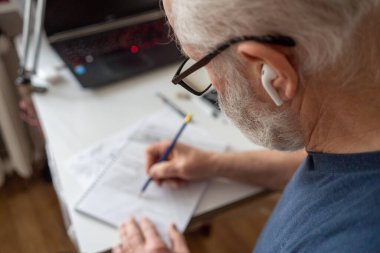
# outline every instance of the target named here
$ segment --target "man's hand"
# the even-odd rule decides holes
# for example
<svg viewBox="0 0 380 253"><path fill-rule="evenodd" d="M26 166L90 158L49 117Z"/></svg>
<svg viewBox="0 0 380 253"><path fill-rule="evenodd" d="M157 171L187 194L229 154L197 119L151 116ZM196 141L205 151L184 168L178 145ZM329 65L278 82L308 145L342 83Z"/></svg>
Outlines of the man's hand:
<svg viewBox="0 0 380 253"><path fill-rule="evenodd" d="M121 244L113 249L113 253L189 253L189 251L185 239L182 234L177 231L175 225L172 225L169 230L169 235L171 240L172 246L171 248L167 247L160 237L154 225L146 218L142 219L141 223L139 226L133 217L124 222L119 230L120 235L121 239Z"/></svg>
<svg viewBox="0 0 380 253"><path fill-rule="evenodd" d="M212 159L216 153L208 152L185 145L186 144L177 143L170 155L167 161L156 163L170 144L170 141L162 141L151 145L146 150L146 171L150 176L154 178L155 182L159 184L164 183L172 187L178 187L189 180L199 180L211 178L215 176L215 166L212 162Z"/></svg>

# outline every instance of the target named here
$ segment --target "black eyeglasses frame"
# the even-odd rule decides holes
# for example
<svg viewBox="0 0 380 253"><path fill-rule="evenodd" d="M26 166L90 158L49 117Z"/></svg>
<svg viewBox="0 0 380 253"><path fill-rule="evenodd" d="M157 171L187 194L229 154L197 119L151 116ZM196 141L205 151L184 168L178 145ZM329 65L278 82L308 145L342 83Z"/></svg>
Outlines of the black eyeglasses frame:
<svg viewBox="0 0 380 253"><path fill-rule="evenodd" d="M183 80L185 78L206 65L214 58L222 52L237 43L245 41L254 41L265 44L270 44L283 46L288 47L292 47L296 46L296 42L292 38L285 36L277 35L279 36L268 35L263 36L242 36L230 39L230 40L216 47L216 49L202 58L182 73L181 74L182 69L187 62L190 58L188 57L185 59L176 72L171 82L175 85L179 84L184 88L195 95L200 96L204 94L212 85L211 83L204 91L200 92L195 90L185 83Z"/></svg>

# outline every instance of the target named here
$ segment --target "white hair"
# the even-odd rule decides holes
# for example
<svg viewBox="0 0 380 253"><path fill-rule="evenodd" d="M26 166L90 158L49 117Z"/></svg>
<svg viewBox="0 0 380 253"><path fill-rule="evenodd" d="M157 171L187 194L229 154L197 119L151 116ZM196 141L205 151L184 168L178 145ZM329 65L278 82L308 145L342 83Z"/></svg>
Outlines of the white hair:
<svg viewBox="0 0 380 253"><path fill-rule="evenodd" d="M333 73L332 77L339 83L347 84L371 73L370 77L373 81L380 80L380 72L378 68L380 61L380 50L378 46L380 35L376 14L380 0L171 0L172 25L180 43L187 46L201 56L207 54L218 45L234 37L256 35L281 35L293 38L296 43L296 47L292 48L290 60L298 73L302 84L307 79L313 83L319 83L329 71ZM260 100L250 84L258 80L247 80L243 62L233 50L228 50L214 59L209 66L213 71L224 90L219 93L219 100L224 111L249 139L268 148L283 150L293 150L301 148L305 145L299 118L287 107L276 108Z"/></svg>
<svg viewBox="0 0 380 253"><path fill-rule="evenodd" d="M380 0L172 0L172 12L174 23L173 27L180 42L196 48L201 54L205 54L219 44L230 38L245 35L285 35L294 39L297 45L293 53L293 60L298 72L303 76L309 73L316 73L334 63L343 51L345 42L350 42L350 37L365 13L379 5Z"/></svg>

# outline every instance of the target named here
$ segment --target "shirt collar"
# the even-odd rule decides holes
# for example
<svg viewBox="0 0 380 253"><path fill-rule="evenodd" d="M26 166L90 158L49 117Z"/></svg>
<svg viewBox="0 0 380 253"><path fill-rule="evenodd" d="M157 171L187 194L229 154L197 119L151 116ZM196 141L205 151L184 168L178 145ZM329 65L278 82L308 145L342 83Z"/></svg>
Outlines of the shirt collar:
<svg viewBox="0 0 380 253"><path fill-rule="evenodd" d="M338 154L320 153L308 152L308 162L312 163L310 168L316 170L320 170L334 172L338 173L341 172L350 172L373 171L380 171L380 150L375 152L362 153L348 154Z"/></svg>

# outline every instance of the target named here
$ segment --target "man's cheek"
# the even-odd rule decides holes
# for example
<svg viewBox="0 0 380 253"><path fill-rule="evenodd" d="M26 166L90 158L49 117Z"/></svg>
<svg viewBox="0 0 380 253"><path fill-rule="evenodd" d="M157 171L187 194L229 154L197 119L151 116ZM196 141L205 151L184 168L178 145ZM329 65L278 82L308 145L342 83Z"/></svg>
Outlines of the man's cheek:
<svg viewBox="0 0 380 253"><path fill-rule="evenodd" d="M223 80L219 80L221 79L217 77L211 69L206 67L208 72L208 74L213 86L217 91L219 93L223 93L225 85L224 87L223 82L224 84Z"/></svg>

